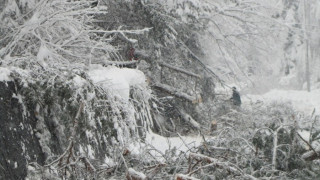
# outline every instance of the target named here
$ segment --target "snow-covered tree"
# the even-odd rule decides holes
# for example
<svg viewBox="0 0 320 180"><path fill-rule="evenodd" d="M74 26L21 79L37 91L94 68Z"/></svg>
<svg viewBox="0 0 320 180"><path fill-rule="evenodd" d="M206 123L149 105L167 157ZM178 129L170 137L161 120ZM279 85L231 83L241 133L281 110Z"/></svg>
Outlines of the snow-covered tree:
<svg viewBox="0 0 320 180"><path fill-rule="evenodd" d="M237 179L318 178L318 165L312 161L318 158L319 150L314 142L318 139L317 118L300 116L292 107L282 103L265 104L261 102L247 104L241 108L236 108L229 104L227 94L218 99L215 94L215 86L219 83L224 85L228 82L241 82L263 88L281 79L281 84L302 73L304 68L299 66L303 61L304 36L301 4L297 1L281 0L264 1L224 0L76 0L4 0L0 5L0 38L1 78L9 83L0 82L1 86L12 91L9 97L2 97L0 103L12 112L21 109L21 122L17 123L18 131L28 131L39 145L39 156L29 156L29 147L25 147L26 141L17 142L26 159L19 166L6 160L9 165L5 167L24 168L29 179L125 179ZM168 149L158 149L147 141L152 130L164 136L176 136L187 150L182 150L170 144ZM182 134L200 134L202 144L192 145L183 140ZM302 128L311 130L310 137L307 141L300 133ZM317 56L315 48L317 43L312 41L311 54ZM315 28L310 28L310 37L317 37ZM311 14L317 15L317 9L313 6ZM15 135L17 129L9 128L10 133ZM158 136L169 142L173 139ZM304 122L312 122L311 128ZM270 80L264 77L271 74ZM133 51L135 58L130 57Z"/></svg>

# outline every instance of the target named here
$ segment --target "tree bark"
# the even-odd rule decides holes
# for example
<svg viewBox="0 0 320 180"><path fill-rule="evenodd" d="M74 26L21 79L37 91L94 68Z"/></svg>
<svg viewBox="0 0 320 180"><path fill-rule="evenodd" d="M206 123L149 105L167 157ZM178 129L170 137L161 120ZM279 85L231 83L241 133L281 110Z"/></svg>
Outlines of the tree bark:
<svg viewBox="0 0 320 180"><path fill-rule="evenodd" d="M310 35L309 31L310 13L310 3L305 0L304 1L304 7L305 25L305 35L306 51L305 58L306 74L307 90L309 92L311 91L310 74L310 69L309 48L310 44L309 43Z"/></svg>

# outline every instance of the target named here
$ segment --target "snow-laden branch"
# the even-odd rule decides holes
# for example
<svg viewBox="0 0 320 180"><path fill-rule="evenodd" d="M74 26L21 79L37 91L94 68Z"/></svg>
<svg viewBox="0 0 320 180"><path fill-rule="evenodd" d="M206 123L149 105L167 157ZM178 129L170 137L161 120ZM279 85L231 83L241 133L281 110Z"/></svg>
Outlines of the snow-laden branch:
<svg viewBox="0 0 320 180"><path fill-rule="evenodd" d="M311 150L307 152L302 155L302 159L306 160L307 161L311 161L317 159L319 159L320 157L319 155L320 151L320 147L316 148L318 149L313 148L311 144L302 137L299 133L300 132L297 132L297 136L304 142L306 143Z"/></svg>
<svg viewBox="0 0 320 180"><path fill-rule="evenodd" d="M200 124L197 122L188 114L183 110L181 109L179 109L179 111L183 119L187 122L192 125L192 127L198 130L202 129L201 128Z"/></svg>
<svg viewBox="0 0 320 180"><path fill-rule="evenodd" d="M318 148L305 152L301 157L302 159L306 161L312 161L318 159L320 159L319 155L320 153L320 147L316 147Z"/></svg>
<svg viewBox="0 0 320 180"><path fill-rule="evenodd" d="M196 160L197 162L201 162L210 163L197 169L193 171L190 171L193 169L189 169L189 171L188 175L194 174L195 172L208 167L213 166L227 170L237 175L241 175L250 179L254 180L258 179L251 175L244 173L239 167L232 163L228 162L222 162L215 158L214 158L200 154L192 153L189 154L190 161L188 162L192 162L192 160Z"/></svg>
<svg viewBox="0 0 320 180"><path fill-rule="evenodd" d="M145 29L133 30L109 30L111 31L103 30L90 30L87 32L96 33L100 33L111 34L115 33L130 34L135 34L140 35L150 31L153 28L143 28Z"/></svg>
<svg viewBox="0 0 320 180"><path fill-rule="evenodd" d="M159 83L156 83L154 86L163 90L167 92L172 95L176 96L180 98L182 98L193 103L198 103L198 102L200 99L196 97L192 96L189 95L185 93L180 90L168 85Z"/></svg>
<svg viewBox="0 0 320 180"><path fill-rule="evenodd" d="M107 12L105 6L92 7L92 3L97 1L90 2L86 1L72 2L54 0L52 1L44 0L37 4L35 9L33 9L31 18L27 19L23 24L10 29L11 31L3 38L10 39L0 51L0 58L9 60L12 58L4 58L14 56L17 54L26 54L33 57L29 59L37 59L40 64L44 64L58 66L83 65L87 65L93 63L101 63L115 59L120 59L116 48L110 44L112 34L119 34L128 41L132 43L136 43L137 39L131 39L126 35L142 35L149 31L153 28L145 28L133 30L115 30L107 31L99 29L91 23L95 15ZM100 36L101 33L105 35Z"/></svg>
<svg viewBox="0 0 320 180"><path fill-rule="evenodd" d="M160 63L160 67L161 66L174 70L187 75L200 79L202 78L200 75L190 72L184 69L173 66L166 63Z"/></svg>
<svg viewBox="0 0 320 180"><path fill-rule="evenodd" d="M127 176L126 174L127 180L147 180L147 176L144 174L133 169L134 168L129 168L127 172Z"/></svg>

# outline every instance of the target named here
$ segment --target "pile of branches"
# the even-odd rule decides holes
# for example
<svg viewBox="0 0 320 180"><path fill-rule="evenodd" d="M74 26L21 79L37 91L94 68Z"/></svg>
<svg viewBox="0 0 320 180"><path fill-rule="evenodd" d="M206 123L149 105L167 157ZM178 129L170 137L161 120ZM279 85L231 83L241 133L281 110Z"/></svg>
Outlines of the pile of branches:
<svg viewBox="0 0 320 180"><path fill-rule="evenodd" d="M111 30L105 30L93 24L95 17L99 15L108 14L107 5L97 5L97 1L92 1L84 0L78 1L40 0L32 9L24 14L20 14L17 9L10 9L10 5L20 7L14 2L10 2L6 4L4 12L0 16L4 20L0 22L1 31L0 48L0 57L3 65L9 66L18 62L23 62L27 64L35 63L40 65L44 68L69 67L70 68L80 67L84 68L92 63L106 63L112 60L120 60L117 48L109 43L120 33L127 38L126 34L142 34L149 31L151 28L144 28L140 30L125 30L121 29ZM15 14L21 16L8 16L8 14Z"/></svg>

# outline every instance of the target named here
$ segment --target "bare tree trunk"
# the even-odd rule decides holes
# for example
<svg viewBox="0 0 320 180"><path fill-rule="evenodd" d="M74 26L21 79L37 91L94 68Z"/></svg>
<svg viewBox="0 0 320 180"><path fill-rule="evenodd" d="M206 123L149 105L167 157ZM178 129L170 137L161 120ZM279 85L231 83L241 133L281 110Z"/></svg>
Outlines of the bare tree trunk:
<svg viewBox="0 0 320 180"><path fill-rule="evenodd" d="M306 75L307 87L307 91L310 92L311 90L310 75L310 69L309 54L309 41L307 38L306 43L306 63L305 61L306 65Z"/></svg>
<svg viewBox="0 0 320 180"><path fill-rule="evenodd" d="M277 161L276 162L277 155L278 139L278 132L279 128L275 133L274 131L273 138L273 148L272 163L272 169L274 170L276 169Z"/></svg>
<svg viewBox="0 0 320 180"><path fill-rule="evenodd" d="M309 93L311 90L310 76L310 72L309 51L309 45L310 47L309 40L310 35L309 31L310 13L310 3L305 0L304 1L304 7L305 25L305 33L306 51L305 63L306 67L306 73L307 89Z"/></svg>

